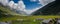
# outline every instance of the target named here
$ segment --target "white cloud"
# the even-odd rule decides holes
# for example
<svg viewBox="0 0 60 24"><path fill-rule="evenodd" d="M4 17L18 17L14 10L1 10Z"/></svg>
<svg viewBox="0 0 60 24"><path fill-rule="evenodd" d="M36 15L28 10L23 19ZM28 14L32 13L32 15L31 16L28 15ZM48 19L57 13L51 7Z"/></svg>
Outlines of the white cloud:
<svg viewBox="0 0 60 24"><path fill-rule="evenodd" d="M0 1L1 3L1 0Z"/></svg>
<svg viewBox="0 0 60 24"><path fill-rule="evenodd" d="M18 8L18 4L16 3L14 3L13 8L16 9Z"/></svg>
<svg viewBox="0 0 60 24"><path fill-rule="evenodd" d="M10 8L11 10L13 7L14 3L15 2L11 1L8 3L8 5Z"/></svg>
<svg viewBox="0 0 60 24"><path fill-rule="evenodd" d="M38 0L29 0L32 2L36 2Z"/></svg>
<svg viewBox="0 0 60 24"><path fill-rule="evenodd" d="M29 14L33 13L34 12L43 7L42 5L41 7L37 7L37 8L31 10L27 10L26 13Z"/></svg>
<svg viewBox="0 0 60 24"><path fill-rule="evenodd" d="M25 9L25 5L23 1L19 1L18 4L18 9L24 11Z"/></svg>
<svg viewBox="0 0 60 24"><path fill-rule="evenodd" d="M39 0L39 3L37 4L42 4L43 6L46 5L51 2L56 1L54 0Z"/></svg>
<svg viewBox="0 0 60 24"><path fill-rule="evenodd" d="M27 14L31 14L31 13L36 11L38 9L34 9L30 10L27 10L26 12Z"/></svg>
<svg viewBox="0 0 60 24"><path fill-rule="evenodd" d="M25 6L23 1L18 1L18 3L14 3L13 1L10 1L8 5L10 6L8 7L12 7L9 9L13 10L14 8L14 12L15 11L22 14L24 13L24 15L26 11Z"/></svg>
<svg viewBox="0 0 60 24"><path fill-rule="evenodd" d="M7 6L8 0L0 0L0 4L1 3L5 6Z"/></svg>

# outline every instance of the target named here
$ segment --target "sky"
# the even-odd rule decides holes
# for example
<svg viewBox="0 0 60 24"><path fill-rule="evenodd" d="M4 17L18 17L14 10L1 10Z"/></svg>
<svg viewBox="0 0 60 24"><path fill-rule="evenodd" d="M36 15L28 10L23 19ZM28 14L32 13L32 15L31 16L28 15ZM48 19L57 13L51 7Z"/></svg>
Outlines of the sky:
<svg viewBox="0 0 60 24"><path fill-rule="evenodd" d="M35 11L41 6L43 5L39 4L38 5L39 1L37 0L22 0L25 6L25 12L29 14L30 14ZM12 0L16 3L18 3L19 0Z"/></svg>
<svg viewBox="0 0 60 24"><path fill-rule="evenodd" d="M0 4L1 3L5 6L9 6L11 10L14 9L19 11L23 11L27 13L28 14L32 14L30 13L34 12L44 6L47 5L47 4L52 2L56 0L0 0Z"/></svg>
<svg viewBox="0 0 60 24"><path fill-rule="evenodd" d="M36 9L34 8L39 7L43 5L37 3L40 1L35 1L35 2L31 0L23 0L23 1L25 5L27 10ZM12 0L16 3L18 3L19 0Z"/></svg>

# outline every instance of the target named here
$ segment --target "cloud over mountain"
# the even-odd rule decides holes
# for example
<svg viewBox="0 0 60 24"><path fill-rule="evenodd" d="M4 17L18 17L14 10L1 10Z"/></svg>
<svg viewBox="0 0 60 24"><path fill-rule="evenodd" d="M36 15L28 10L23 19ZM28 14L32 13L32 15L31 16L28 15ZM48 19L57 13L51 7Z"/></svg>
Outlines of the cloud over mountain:
<svg viewBox="0 0 60 24"><path fill-rule="evenodd" d="M12 2L11 0L8 4L8 5L10 8L11 10L13 8L14 4L13 0Z"/></svg>
<svg viewBox="0 0 60 24"><path fill-rule="evenodd" d="M25 6L24 2L22 1L18 1L18 8L21 8L18 10L23 10L24 11L26 7Z"/></svg>
<svg viewBox="0 0 60 24"><path fill-rule="evenodd" d="M37 4L47 5L47 4L52 2L56 0L39 0L39 3Z"/></svg>

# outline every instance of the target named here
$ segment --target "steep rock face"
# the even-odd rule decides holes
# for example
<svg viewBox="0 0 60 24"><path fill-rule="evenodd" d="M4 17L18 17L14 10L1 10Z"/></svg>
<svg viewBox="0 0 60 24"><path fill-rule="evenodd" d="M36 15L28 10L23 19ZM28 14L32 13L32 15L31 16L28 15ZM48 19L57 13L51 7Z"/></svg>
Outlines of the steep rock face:
<svg viewBox="0 0 60 24"><path fill-rule="evenodd" d="M51 14L55 15L59 13L60 13L60 3L57 3L60 1L58 0L55 1L50 3L38 10L32 13L32 15L42 15L40 14L45 15L51 15Z"/></svg>

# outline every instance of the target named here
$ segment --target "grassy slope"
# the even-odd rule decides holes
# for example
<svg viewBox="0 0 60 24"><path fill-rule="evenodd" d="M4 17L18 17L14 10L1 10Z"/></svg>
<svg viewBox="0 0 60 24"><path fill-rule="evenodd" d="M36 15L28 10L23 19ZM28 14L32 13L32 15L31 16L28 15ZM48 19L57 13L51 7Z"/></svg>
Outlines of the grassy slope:
<svg viewBox="0 0 60 24"><path fill-rule="evenodd" d="M38 20L34 22L33 20L39 18L47 19L51 18L55 19L53 18L60 18L60 16L12 16L14 17L3 18L2 17L0 21L9 21L13 20L14 21L18 19L24 19L23 23L22 21L20 22L19 23L20 20L12 23L15 24L38 24L42 21L40 19L38 22Z"/></svg>
<svg viewBox="0 0 60 24"><path fill-rule="evenodd" d="M49 15L43 16L45 15L36 16L32 15L34 16L21 16L21 15L11 11L11 10L8 9L4 7L0 6L0 10L4 11L5 13L6 11L6 14L14 15L11 17L6 17L0 18L0 21L8 21L20 19L24 19L24 21L27 21L22 23L18 22L13 22L13 24L38 24L42 21L38 21L34 22L33 20L39 18L44 18L45 19L54 18L52 19L56 18L60 18L60 16L56 15Z"/></svg>
<svg viewBox="0 0 60 24"><path fill-rule="evenodd" d="M0 13L4 14L4 15L2 15L3 17L4 15L8 14L8 17L10 14L11 16L16 16L17 15L17 16L20 16L20 14L18 14L10 10L10 9L8 9L7 7L0 6ZM2 19L4 20L4 19L6 19L6 18L0 18L1 21ZM8 19L10 19L8 18ZM1 14L0 15L1 15ZM1 17L1 16L0 16Z"/></svg>
<svg viewBox="0 0 60 24"><path fill-rule="evenodd" d="M12 11L8 8L6 7L0 6L0 10L4 11L6 13L4 14L16 15L21 15L19 14L18 14Z"/></svg>
<svg viewBox="0 0 60 24"><path fill-rule="evenodd" d="M4 21L15 20L20 19L29 20L33 20L39 18L44 18L45 19L54 18L52 19L56 18L60 18L60 16L15 16L11 17L5 18L0 18L1 20L0 21Z"/></svg>
<svg viewBox="0 0 60 24"><path fill-rule="evenodd" d="M55 15L51 15L43 16L45 15L35 16L20 16L20 14L18 14L14 12L13 12L10 10L4 7L0 6L0 10L1 10L7 13L8 14L14 15L12 16L14 17L9 17L5 18L4 16L4 18L0 18L0 21L4 21L15 20L20 19L31 20L38 18L43 18L45 19L54 18L52 19L56 18L60 18L60 16L57 15L53 16Z"/></svg>

